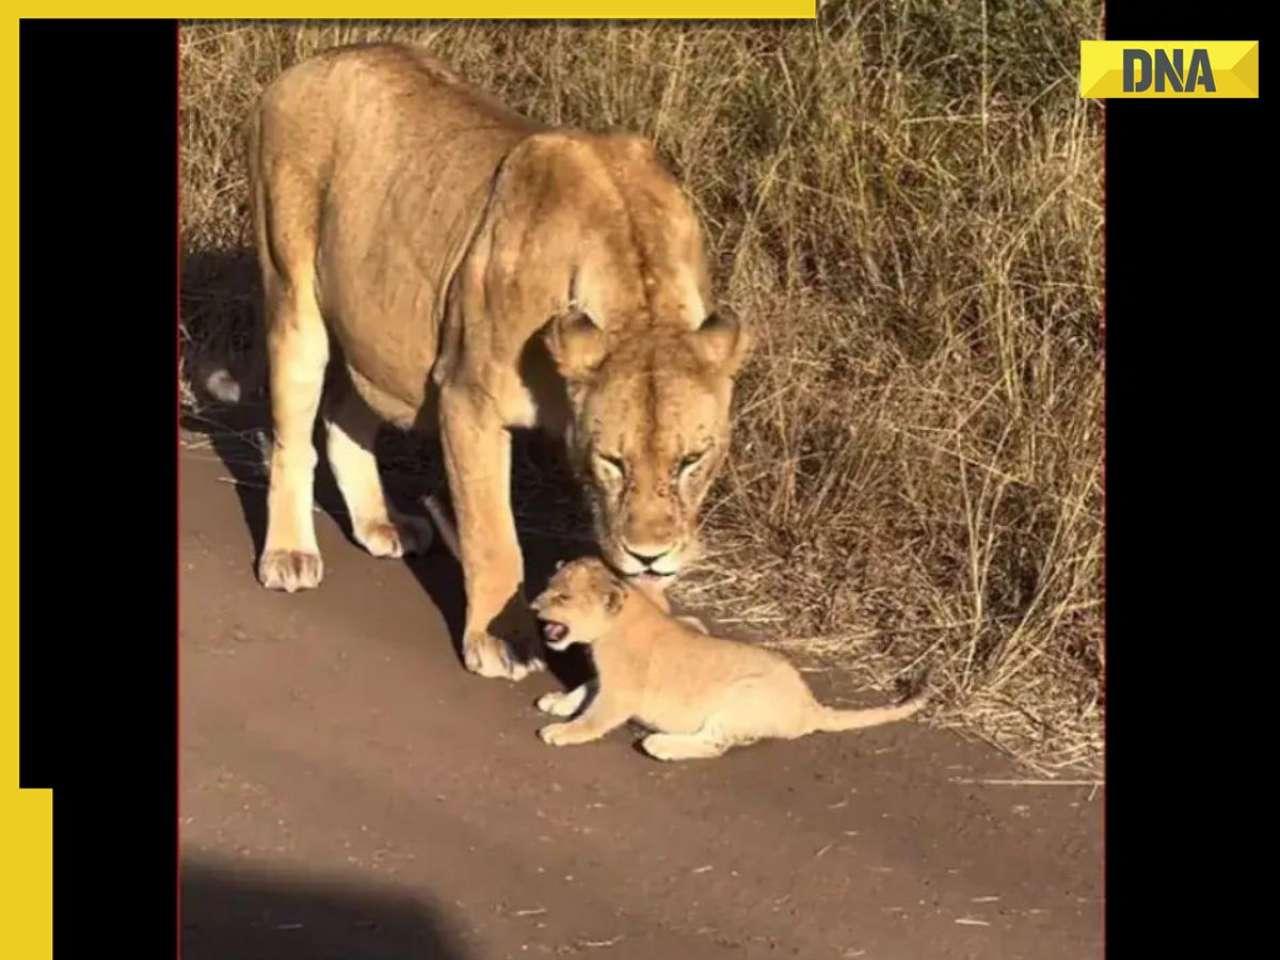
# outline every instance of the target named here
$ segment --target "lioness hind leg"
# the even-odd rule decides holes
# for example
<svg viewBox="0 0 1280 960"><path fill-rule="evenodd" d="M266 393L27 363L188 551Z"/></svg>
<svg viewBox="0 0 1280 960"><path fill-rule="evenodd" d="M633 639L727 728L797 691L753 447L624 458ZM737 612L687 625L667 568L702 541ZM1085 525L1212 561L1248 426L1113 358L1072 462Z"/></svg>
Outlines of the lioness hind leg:
<svg viewBox="0 0 1280 960"><path fill-rule="evenodd" d="M329 353L328 336L314 290L315 234L319 199L312 180L278 161L274 129L267 119L265 105L250 127L247 155L251 202L263 283L264 320L274 434L270 467L267 532L257 574L265 587L290 591L318 586L323 570L314 529L313 490L316 453L312 443L312 432L324 384L324 375Z"/></svg>
<svg viewBox="0 0 1280 960"><path fill-rule="evenodd" d="M316 541L313 511L314 471L317 459L311 436L323 388L324 372L328 357L328 336L311 290L286 289L282 281L268 272L266 278L267 334L273 432L268 501L268 524L264 548L259 564L259 579L266 588L292 591L318 586L324 570Z"/></svg>
<svg viewBox="0 0 1280 960"><path fill-rule="evenodd" d="M373 452L379 426L379 419L350 388L335 390L336 396L326 403L323 413L327 434L327 453L331 469L350 515L353 536L372 556L397 558L407 554L424 552L432 543L433 531L427 520L399 515L389 509Z"/></svg>
<svg viewBox="0 0 1280 960"><path fill-rule="evenodd" d="M711 733L700 732L693 734L679 735L655 733L645 737L641 742L642 749L656 759L667 761L712 758L722 756L732 744L724 738Z"/></svg>

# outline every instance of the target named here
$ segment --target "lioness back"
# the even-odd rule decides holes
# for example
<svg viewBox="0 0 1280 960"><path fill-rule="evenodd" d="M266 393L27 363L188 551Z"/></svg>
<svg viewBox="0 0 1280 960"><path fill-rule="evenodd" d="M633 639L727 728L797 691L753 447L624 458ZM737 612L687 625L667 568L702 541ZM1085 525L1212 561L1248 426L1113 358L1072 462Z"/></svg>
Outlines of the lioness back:
<svg viewBox="0 0 1280 960"><path fill-rule="evenodd" d="M313 282L318 303L361 395L386 419L408 426L426 401L426 377L438 354L439 320L450 280L471 241L497 168L516 143L542 126L518 115L419 50L390 44L344 47L318 55L287 70L265 90L249 140L249 167L259 201L269 213L267 232L273 264L292 283Z"/></svg>

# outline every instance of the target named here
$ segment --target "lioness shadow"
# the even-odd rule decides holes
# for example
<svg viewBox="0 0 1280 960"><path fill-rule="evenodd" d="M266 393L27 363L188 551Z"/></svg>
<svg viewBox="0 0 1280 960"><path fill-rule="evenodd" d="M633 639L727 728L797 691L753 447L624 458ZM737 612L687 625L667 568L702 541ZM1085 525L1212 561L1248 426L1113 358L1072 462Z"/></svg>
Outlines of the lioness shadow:
<svg viewBox="0 0 1280 960"><path fill-rule="evenodd" d="M262 377L249 367L266 359L253 356L254 324L259 323L257 266L251 254L244 250L194 254L184 258L182 308L189 346L187 368L197 403L183 410L179 421L192 456L203 446L212 450L230 474L253 545L253 564L244 575L255 576L266 533L266 503L271 426L267 391L245 392L236 404L214 398L204 382L211 370L227 368L237 380L251 384ZM537 434L518 433L514 436L512 497L525 564L525 596L530 599L543 589L557 563L593 552L593 541L560 445ZM375 451L390 505L404 514L425 517L420 497L431 492L447 504L448 498L438 437L428 433L405 434L387 428L379 436ZM465 592L461 569L438 535L429 551L404 561L443 615L460 661L465 614ZM353 549L363 549L354 540L350 520L326 457L323 427L318 424L312 436L319 457L315 477L315 504L336 522ZM563 683L575 685L590 672L584 658L576 653L558 654L548 651L549 667Z"/></svg>

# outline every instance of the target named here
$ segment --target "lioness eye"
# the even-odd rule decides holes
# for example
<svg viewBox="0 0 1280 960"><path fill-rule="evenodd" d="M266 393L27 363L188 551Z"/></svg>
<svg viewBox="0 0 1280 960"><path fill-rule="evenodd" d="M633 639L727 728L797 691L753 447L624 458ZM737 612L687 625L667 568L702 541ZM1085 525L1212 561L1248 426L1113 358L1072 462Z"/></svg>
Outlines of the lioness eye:
<svg viewBox="0 0 1280 960"><path fill-rule="evenodd" d="M691 453L683 457L679 463L679 471L683 472L693 467L703 459L708 450L704 450L695 453Z"/></svg>
<svg viewBox="0 0 1280 960"><path fill-rule="evenodd" d="M610 467L620 473L624 473L624 462L620 457L598 454L599 459L605 463Z"/></svg>

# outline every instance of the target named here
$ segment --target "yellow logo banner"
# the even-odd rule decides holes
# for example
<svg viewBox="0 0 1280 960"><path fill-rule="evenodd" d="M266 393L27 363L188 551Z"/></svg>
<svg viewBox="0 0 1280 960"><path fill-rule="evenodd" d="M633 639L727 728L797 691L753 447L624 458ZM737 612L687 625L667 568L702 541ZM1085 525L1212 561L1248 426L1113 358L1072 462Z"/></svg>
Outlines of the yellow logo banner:
<svg viewBox="0 0 1280 960"><path fill-rule="evenodd" d="M1132 98L1259 98L1259 43L1254 41L1154 41L1086 40L1081 42L1080 95L1085 98L1108 99Z"/></svg>

